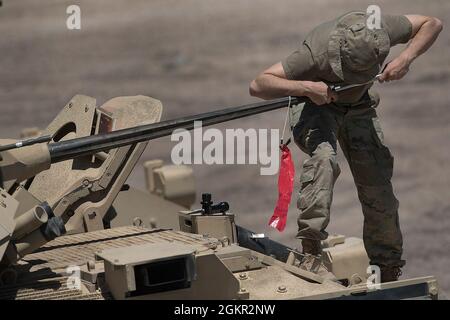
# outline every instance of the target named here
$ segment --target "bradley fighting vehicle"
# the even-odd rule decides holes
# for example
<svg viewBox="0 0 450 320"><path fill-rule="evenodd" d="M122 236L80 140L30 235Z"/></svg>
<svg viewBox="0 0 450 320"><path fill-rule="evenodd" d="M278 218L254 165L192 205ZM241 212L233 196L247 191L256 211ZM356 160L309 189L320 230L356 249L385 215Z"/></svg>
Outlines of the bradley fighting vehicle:
<svg viewBox="0 0 450 320"><path fill-rule="evenodd" d="M150 140L171 134L177 128L192 129L194 120L202 120L206 126L285 107L289 104L287 98L230 108L178 119L160 122L162 106L158 100L143 96L113 98L98 108L94 98L77 95L64 108L49 126L35 137L29 131L25 140L0 140L0 299L377 299L438 298L438 287L435 277L418 278L371 286L374 275L368 271L368 259L361 239L332 236L323 242L323 262L331 272L328 276L313 273L298 267L303 256L295 250L238 226L227 202L212 203L211 194L202 194L201 208L191 210L196 195L191 167L164 165L160 160L148 161L144 164L148 190L142 191L126 186L126 180ZM292 98L292 104L302 103L301 98Z"/></svg>

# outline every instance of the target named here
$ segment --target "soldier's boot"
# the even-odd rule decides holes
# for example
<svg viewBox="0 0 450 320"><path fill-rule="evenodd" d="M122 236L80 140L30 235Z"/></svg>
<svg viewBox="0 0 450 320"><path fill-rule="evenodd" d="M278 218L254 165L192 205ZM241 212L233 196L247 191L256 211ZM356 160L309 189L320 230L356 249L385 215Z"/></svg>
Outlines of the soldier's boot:
<svg viewBox="0 0 450 320"><path fill-rule="evenodd" d="M381 283L389 282L393 281L397 281L398 279L402 274L401 268L397 266L380 266L381 279Z"/></svg>
<svg viewBox="0 0 450 320"><path fill-rule="evenodd" d="M320 240L304 239L302 239L302 250L303 254L306 254L318 256L322 254L322 249Z"/></svg>
<svg viewBox="0 0 450 320"><path fill-rule="evenodd" d="M305 270L318 274L322 276L326 276L330 274L328 270L324 265L322 261L322 250L320 240L302 239L302 250L303 254L300 263L299 267Z"/></svg>

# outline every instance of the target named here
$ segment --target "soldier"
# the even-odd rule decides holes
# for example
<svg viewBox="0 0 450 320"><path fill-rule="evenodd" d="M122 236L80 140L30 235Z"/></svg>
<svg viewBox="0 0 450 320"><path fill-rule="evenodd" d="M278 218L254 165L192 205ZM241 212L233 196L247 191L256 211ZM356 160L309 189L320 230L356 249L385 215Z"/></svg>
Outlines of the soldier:
<svg viewBox="0 0 450 320"><path fill-rule="evenodd" d="M397 280L405 263L402 259L402 238L398 215L398 201L394 195L391 180L393 169L393 158L388 148L383 142L383 135L375 109L379 101L375 94L369 93L370 83L338 93L331 91L330 85L362 84L372 80L381 72L380 82L398 80L406 75L412 62L432 45L442 29L442 22L436 18L417 15L382 15L379 28L369 27L367 13L354 11L320 25L311 31L299 48L285 59L267 69L251 82L250 94L265 100L287 96L307 96L312 102L291 107L291 125L294 139L299 148L311 157L303 163L300 193L297 205L300 210L297 237L302 240L303 253L308 257L321 256L320 241L327 238L326 228L329 222L334 183L341 172L336 160L337 140L349 164L357 189L364 217L363 239L371 264L380 266L382 282ZM382 66L392 46L408 42L408 46L382 70ZM317 265L317 258L307 259L301 263L309 268Z"/></svg>

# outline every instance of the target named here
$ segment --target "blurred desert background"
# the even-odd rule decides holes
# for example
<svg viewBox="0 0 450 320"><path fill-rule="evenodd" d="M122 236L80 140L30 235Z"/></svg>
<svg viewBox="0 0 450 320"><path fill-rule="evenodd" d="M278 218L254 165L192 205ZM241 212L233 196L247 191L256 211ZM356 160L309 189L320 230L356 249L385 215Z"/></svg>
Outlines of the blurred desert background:
<svg viewBox="0 0 450 320"><path fill-rule="evenodd" d="M248 95L248 84L260 71L291 53L301 42L306 33L317 24L350 10L365 10L369 4L378 4L383 12L394 14L417 13L439 17L444 23L444 30L434 47L412 65L410 73L402 81L376 86L382 97L378 110L386 141L395 157L394 187L400 203L400 216L405 246L404 257L407 261L403 277L436 275L444 291L450 292L450 164L450 61L448 53L450 49L450 0L398 0L394 1L358 0L226 0L86 0L82 1L30 0L4 0L0 12L0 136L15 138L23 127L45 127L71 98L79 93L96 97L98 106L112 97L142 94L160 99L164 104L163 120L257 101ZM297 211L294 196L286 229L282 234L266 226L277 198L277 176L261 176L258 165L228 165L218 166L194 165L198 193L211 192L215 201L229 201L241 225L293 246L299 245L295 239ZM357 236L362 236L362 215L352 178L344 158L340 153L341 175L336 185L329 232ZM282 128L285 114L282 110L222 124L216 128ZM170 162L170 152L175 143L168 138L161 138L150 143L141 161L157 158ZM70 31L66 27L66 7L71 4L80 4L82 29ZM143 168L137 167L129 180L130 184L144 188ZM292 145L297 170L296 191L301 162L307 157ZM396 48L391 54L397 54L401 48Z"/></svg>

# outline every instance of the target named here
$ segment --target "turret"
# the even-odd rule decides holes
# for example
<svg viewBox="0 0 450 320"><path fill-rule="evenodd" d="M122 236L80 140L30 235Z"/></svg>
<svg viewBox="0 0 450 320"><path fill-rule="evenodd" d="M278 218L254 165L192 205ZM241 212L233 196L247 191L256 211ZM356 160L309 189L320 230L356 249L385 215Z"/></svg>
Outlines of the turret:
<svg viewBox="0 0 450 320"><path fill-rule="evenodd" d="M3 257L3 264L13 263L26 254L35 250L50 240L67 232L76 232L100 229L105 213L122 187L126 179L142 153L148 141L170 135L174 130L182 128L189 130L194 128L194 121L202 121L202 126L208 126L286 107L290 98L285 98L245 105L159 122L163 105L157 100L143 96L114 98L96 109L94 99L83 96L75 96L59 116L47 129L44 135L20 141L0 140L0 177L2 201L0 205L0 224L5 231L0 236L0 257ZM293 106L306 100L301 98L292 98L290 102ZM70 121L68 114L78 119Z"/></svg>

